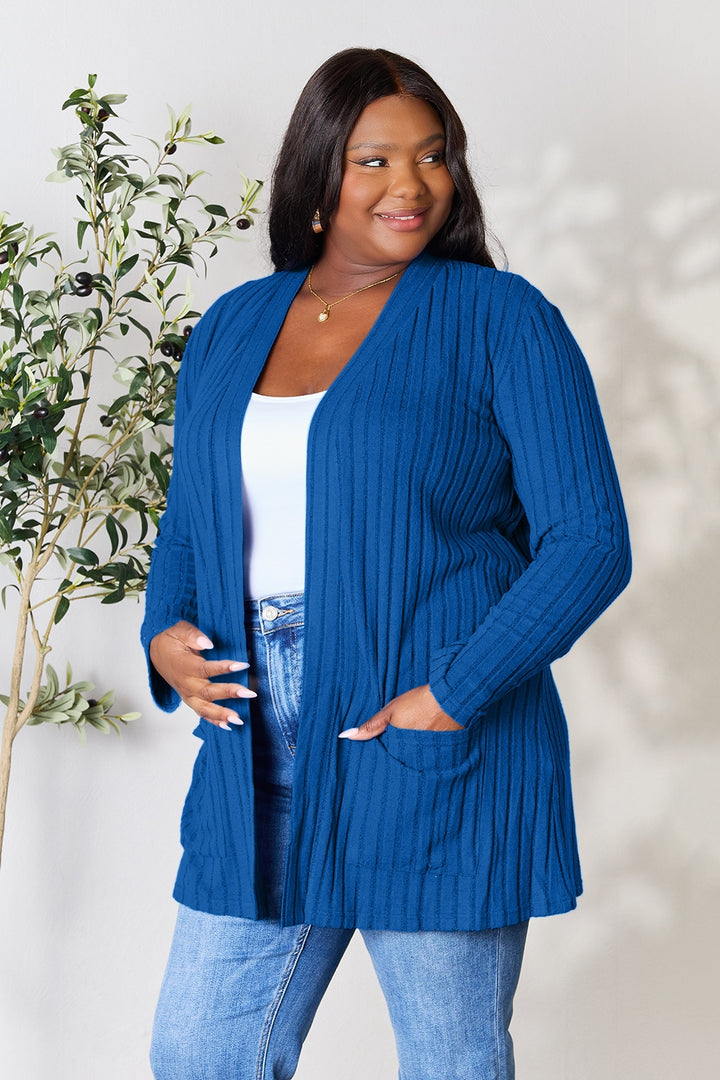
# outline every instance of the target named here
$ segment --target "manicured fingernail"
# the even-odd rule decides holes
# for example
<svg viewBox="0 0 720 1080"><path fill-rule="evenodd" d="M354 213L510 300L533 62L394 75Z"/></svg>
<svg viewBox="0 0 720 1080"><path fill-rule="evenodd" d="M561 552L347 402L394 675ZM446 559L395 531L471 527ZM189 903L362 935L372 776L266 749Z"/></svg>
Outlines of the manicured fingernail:
<svg viewBox="0 0 720 1080"><path fill-rule="evenodd" d="M245 662L234 662L229 666L229 671L235 672L238 671L245 670L249 668L249 664Z"/></svg>
<svg viewBox="0 0 720 1080"><path fill-rule="evenodd" d="M236 696L243 698L254 698L258 696L256 692L244 687L239 687L236 691Z"/></svg>
<svg viewBox="0 0 720 1080"><path fill-rule="evenodd" d="M358 733L359 728L355 727L350 728L346 729L339 733L338 738L351 738Z"/></svg>
<svg viewBox="0 0 720 1080"><path fill-rule="evenodd" d="M223 729L223 730L230 731L232 730L228 723L222 722L217 724L217 726Z"/></svg>
<svg viewBox="0 0 720 1080"><path fill-rule="evenodd" d="M201 649L209 649L214 647L212 642L204 635L198 638L196 642L197 647Z"/></svg>
<svg viewBox="0 0 720 1080"><path fill-rule="evenodd" d="M244 721L238 716L230 717L227 719L229 723L234 726L240 726L244 725Z"/></svg>

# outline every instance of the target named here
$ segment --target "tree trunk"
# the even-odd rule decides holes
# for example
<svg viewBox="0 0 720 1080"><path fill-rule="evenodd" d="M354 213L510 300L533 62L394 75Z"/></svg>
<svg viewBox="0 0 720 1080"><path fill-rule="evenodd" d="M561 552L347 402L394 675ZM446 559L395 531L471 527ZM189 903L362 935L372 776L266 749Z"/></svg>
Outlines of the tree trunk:
<svg viewBox="0 0 720 1080"><path fill-rule="evenodd" d="M0 866L2 861L2 855L10 772L14 739L30 715L37 699L42 671L42 654L36 658L35 673L33 680L33 685L24 709L20 713L20 694L32 589L37 573L37 566L32 564L24 581L20 596L14 655L13 655L9 701L6 712L0 746ZM39 673L37 660L41 660Z"/></svg>
<svg viewBox="0 0 720 1080"><path fill-rule="evenodd" d="M3 726L2 739L0 750L0 866L2 861L2 852L9 782L13 743L16 732L17 712L8 708Z"/></svg>

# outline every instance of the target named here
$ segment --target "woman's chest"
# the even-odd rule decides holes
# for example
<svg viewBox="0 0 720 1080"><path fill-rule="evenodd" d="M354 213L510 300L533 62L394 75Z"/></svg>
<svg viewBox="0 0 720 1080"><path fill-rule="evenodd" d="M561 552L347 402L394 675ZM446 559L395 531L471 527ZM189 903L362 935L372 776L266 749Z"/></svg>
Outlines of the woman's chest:
<svg viewBox="0 0 720 1080"><path fill-rule="evenodd" d="M301 294L292 304L276 338L273 342L254 388L255 392L269 396L295 396L315 393L327 389L340 374L367 338L382 309L381 297L367 299L358 304L355 296L353 308L337 308L322 322L317 319L318 302Z"/></svg>
<svg viewBox="0 0 720 1080"><path fill-rule="evenodd" d="M225 470L229 460L238 461L244 417L252 391L279 397L327 390L312 420L309 458L314 468L353 477L360 485L378 482L394 470L411 472L418 489L433 485L439 470L449 486L485 467L499 468L507 450L495 423L492 407L492 381L483 348L458 349L457 334L431 335L422 314L364 339L356 351L336 365L322 347L317 349L319 360L293 371L290 355L278 350L274 369L268 365L268 347L239 343L223 364L217 356L207 365L185 431L187 438L180 454L202 463L202 472L207 478ZM267 439L275 438L274 424L267 423ZM268 376L282 376L288 377L279 385Z"/></svg>

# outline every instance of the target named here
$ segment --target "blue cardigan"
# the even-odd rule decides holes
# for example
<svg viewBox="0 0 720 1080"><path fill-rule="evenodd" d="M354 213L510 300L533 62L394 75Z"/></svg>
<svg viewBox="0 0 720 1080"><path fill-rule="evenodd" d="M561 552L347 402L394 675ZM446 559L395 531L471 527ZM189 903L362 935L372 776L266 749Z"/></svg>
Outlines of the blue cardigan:
<svg viewBox="0 0 720 1080"><path fill-rule="evenodd" d="M281 922L401 930L480 930L571 909L581 888L571 797L566 723L549 669L628 582L630 563L627 528L615 471L588 368L560 313L520 276L423 254L410 264L367 337L332 384L315 412L308 441L304 674ZM244 410L305 272L280 272L230 291L211 307L191 337L178 380L174 465L168 500L152 558L142 636L146 651L152 637L181 618L192 621L215 642L207 657L245 659L240 442ZM182 858L174 895L182 904L211 913L260 918L266 911L256 860L249 709L234 699L246 723L229 733L201 720L195 732L202 740L181 822ZM465 730L433 732L392 728L371 741L338 740L340 730L361 724L397 694L427 682L440 704ZM158 706L170 712L180 700L149 663L151 684Z"/></svg>

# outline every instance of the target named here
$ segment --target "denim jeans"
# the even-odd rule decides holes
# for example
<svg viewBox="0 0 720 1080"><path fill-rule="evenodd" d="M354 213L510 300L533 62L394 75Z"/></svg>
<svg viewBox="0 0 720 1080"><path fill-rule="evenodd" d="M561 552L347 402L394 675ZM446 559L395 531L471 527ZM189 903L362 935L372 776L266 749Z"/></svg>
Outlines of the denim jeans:
<svg viewBox="0 0 720 1080"><path fill-rule="evenodd" d="M212 915L181 906L155 1018L151 1060L155 1080L287 1080L294 1076L300 1052L318 1006L354 931L306 925L280 927L278 916L288 835L293 763L301 682L303 638L302 594L282 594L245 603L251 682L258 695L251 705L258 855L272 918L258 920ZM515 1077L512 1043L508 1030L528 925L524 924L478 932L433 932L361 931L385 998L396 1039L400 1080L511 1080ZM328 1062L328 1074L343 1076L342 1062Z"/></svg>

